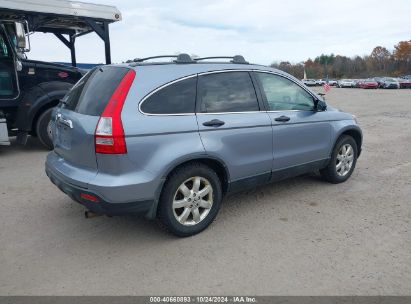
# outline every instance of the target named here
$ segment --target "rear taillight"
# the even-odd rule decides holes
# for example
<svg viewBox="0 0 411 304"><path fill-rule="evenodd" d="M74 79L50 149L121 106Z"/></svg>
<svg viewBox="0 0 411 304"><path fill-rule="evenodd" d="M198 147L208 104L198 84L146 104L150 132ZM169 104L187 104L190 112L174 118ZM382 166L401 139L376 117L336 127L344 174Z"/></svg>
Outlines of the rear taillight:
<svg viewBox="0 0 411 304"><path fill-rule="evenodd" d="M98 121L95 133L95 149L96 153L111 154L123 154L127 153L124 131L121 119L121 112L129 90L132 84L136 74L134 70L129 70L123 78L113 93Z"/></svg>

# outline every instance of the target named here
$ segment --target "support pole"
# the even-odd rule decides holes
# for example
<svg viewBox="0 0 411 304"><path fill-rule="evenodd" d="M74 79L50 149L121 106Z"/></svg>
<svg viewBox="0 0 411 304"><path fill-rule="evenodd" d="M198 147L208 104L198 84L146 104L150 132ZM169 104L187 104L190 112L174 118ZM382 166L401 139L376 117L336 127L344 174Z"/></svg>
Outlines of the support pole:
<svg viewBox="0 0 411 304"><path fill-rule="evenodd" d="M105 47L105 54L106 64L111 64L111 55L110 44L109 31L109 27L108 22L104 22L104 30L106 34L104 39Z"/></svg>
<svg viewBox="0 0 411 304"><path fill-rule="evenodd" d="M94 20L89 18L85 18L85 19L90 26L103 41L105 45L105 54L106 64L111 64L111 53L110 49L109 28L109 23L105 21L98 23Z"/></svg>
<svg viewBox="0 0 411 304"><path fill-rule="evenodd" d="M69 48L71 55L72 66L76 66L76 61L75 42L75 38L73 35L69 35L69 40L66 38L60 33L54 33L55 36L66 45Z"/></svg>
<svg viewBox="0 0 411 304"><path fill-rule="evenodd" d="M72 64L75 68L77 65L76 60L75 43L75 37L71 36L70 37L70 46L71 58Z"/></svg>

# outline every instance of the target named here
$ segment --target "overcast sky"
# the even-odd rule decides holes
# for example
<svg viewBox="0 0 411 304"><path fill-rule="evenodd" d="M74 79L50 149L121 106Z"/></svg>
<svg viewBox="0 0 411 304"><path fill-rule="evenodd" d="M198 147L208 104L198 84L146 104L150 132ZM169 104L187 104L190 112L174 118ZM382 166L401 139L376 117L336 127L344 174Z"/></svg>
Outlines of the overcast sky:
<svg viewBox="0 0 411 304"><path fill-rule="evenodd" d="M138 57L162 54L174 54L179 51L202 56L243 54L248 61L264 64L286 60L294 63L315 57L323 53L331 53L349 56L369 54L374 46L381 45L391 50L398 41L411 39L411 0L378 1L374 0L314 1L270 0L209 0L205 1L127 0L95 0L86 2L114 5L122 12L123 20L111 25L112 58L115 63ZM70 61L69 51L52 35L39 33L31 36L32 49L29 58L51 61ZM103 42L94 34L89 34L76 41L78 62L104 63Z"/></svg>

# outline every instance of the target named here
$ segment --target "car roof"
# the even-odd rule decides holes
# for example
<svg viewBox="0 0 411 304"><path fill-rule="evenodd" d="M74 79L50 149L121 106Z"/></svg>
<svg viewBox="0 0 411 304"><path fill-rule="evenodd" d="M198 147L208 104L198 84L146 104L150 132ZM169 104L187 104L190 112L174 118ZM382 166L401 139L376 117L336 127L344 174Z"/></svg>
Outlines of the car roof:
<svg viewBox="0 0 411 304"><path fill-rule="evenodd" d="M195 63L153 62L151 63L146 63L140 64L130 63L118 64L114 66L117 66L131 68L135 70L137 75L143 73L147 78L151 75L164 83L193 75L203 73L223 71L264 71L279 74L300 82L300 81L291 75L277 69L267 66L255 64L241 64L218 62L199 62Z"/></svg>
<svg viewBox="0 0 411 304"><path fill-rule="evenodd" d="M296 81L300 81L300 80L287 73L271 67L257 64L250 64L242 55L228 56L198 57L192 57L186 53L181 53L177 55L162 55L143 58L137 58L133 60L128 60L124 63L119 65L125 67L132 68L137 71L152 71L168 73L172 78L176 79L195 74L217 71L240 70L249 71L254 70L271 72L283 75ZM154 59L158 61L150 61Z"/></svg>
<svg viewBox="0 0 411 304"><path fill-rule="evenodd" d="M290 74L274 68L262 65L245 63L241 64L222 62L213 62L203 61L205 62L187 63L163 62L137 63L133 62L120 64L110 65L114 67L124 67L135 70L136 74L134 82L130 92L133 96L133 100L140 100L150 92L166 84L199 74L213 72L242 71L259 71L273 73L283 76L303 85L301 81ZM304 88L314 96L317 96L318 100L320 98L316 93L307 87Z"/></svg>
<svg viewBox="0 0 411 304"><path fill-rule="evenodd" d="M138 92L135 91L136 95L145 94L163 85L192 76L199 74L206 73L230 71L259 71L273 73L286 77L295 82L302 84L300 80L285 72L268 66L248 63L240 54L232 57L225 56L221 57L209 57L192 59L189 55L185 54L180 55L162 56L157 56L140 59L130 60L125 63L113 65L110 66L131 68L136 71L136 80L133 86L138 87ZM157 61L153 62L145 60L152 59L158 59L160 58L168 58L168 61ZM305 87L311 94L319 98L317 94L309 88ZM221 59L232 59L227 62L215 61L216 58ZM169 57L178 59L172 61ZM184 55L181 61L177 60ZM212 58L214 61L207 60Z"/></svg>

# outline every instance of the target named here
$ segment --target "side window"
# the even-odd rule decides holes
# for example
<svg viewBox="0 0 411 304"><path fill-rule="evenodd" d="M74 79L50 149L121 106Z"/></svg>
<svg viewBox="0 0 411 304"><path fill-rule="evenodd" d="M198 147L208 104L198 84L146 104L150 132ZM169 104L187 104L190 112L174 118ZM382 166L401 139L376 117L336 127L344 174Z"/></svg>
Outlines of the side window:
<svg viewBox="0 0 411 304"><path fill-rule="evenodd" d="M230 112L259 111L258 103L254 87L248 72L224 72L214 74L204 75L199 77L199 89L200 111L203 113Z"/></svg>
<svg viewBox="0 0 411 304"><path fill-rule="evenodd" d="M6 37L1 27L0 28L0 98L6 98L6 99L14 97L18 95L16 73L12 55L10 47L7 42Z"/></svg>
<svg viewBox="0 0 411 304"><path fill-rule="evenodd" d="M197 77L194 77L176 82L161 89L150 96L141 105L141 109L144 113L153 114L169 114L192 113L196 112L195 111L196 87Z"/></svg>
<svg viewBox="0 0 411 304"><path fill-rule="evenodd" d="M256 73L259 79L268 104L269 110L272 111L297 110L304 110L309 111L313 109L314 103L312 96L295 83L281 76L267 73Z"/></svg>
<svg viewBox="0 0 411 304"><path fill-rule="evenodd" d="M11 55L6 43L5 38L4 36L3 38L3 34L0 30L0 58L10 58Z"/></svg>

